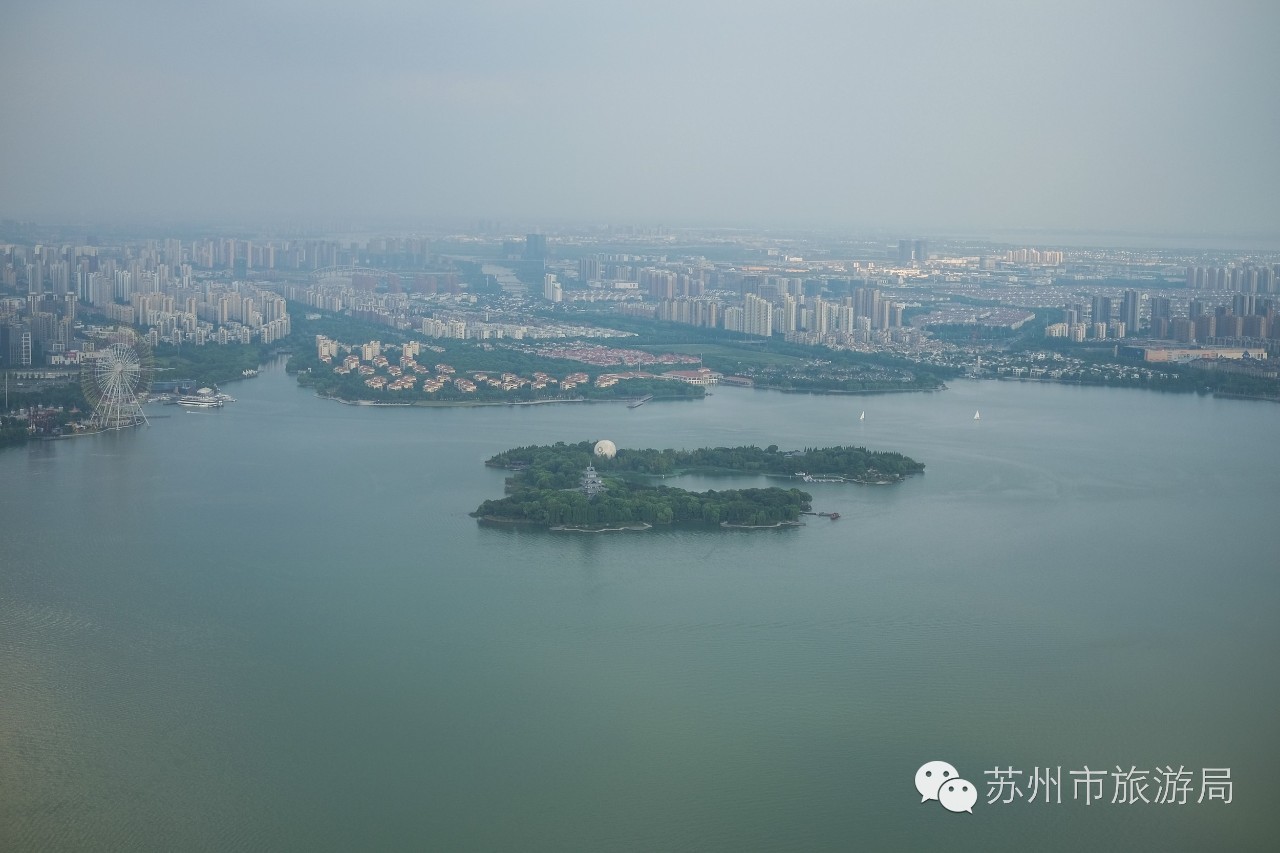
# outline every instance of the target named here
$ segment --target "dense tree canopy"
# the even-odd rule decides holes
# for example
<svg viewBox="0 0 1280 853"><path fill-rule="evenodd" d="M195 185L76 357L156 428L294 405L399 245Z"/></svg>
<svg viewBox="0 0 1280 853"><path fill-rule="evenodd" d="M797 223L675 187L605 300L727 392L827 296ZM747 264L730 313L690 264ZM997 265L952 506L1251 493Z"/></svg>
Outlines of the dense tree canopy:
<svg viewBox="0 0 1280 853"><path fill-rule="evenodd" d="M803 450L780 451L775 444L763 449L755 446L707 448L691 450L620 449L613 459L593 457L593 442L584 441L576 444L519 447L496 455L485 462L489 466L530 470L543 488L567 488L575 485L584 468L590 463L603 473L665 475L689 472L712 472L793 476L802 472L818 478L837 478L861 482L897 481L908 475L922 472L925 465L899 453L870 451L863 447L807 448Z"/></svg>
<svg viewBox="0 0 1280 853"><path fill-rule="evenodd" d="M612 459L593 455L594 442L586 442L520 447L493 456L485 464L515 471L507 484L508 497L485 501L472 515L486 519L587 527L612 525L690 523L762 526L796 521L810 507L811 495L797 489L769 488L693 492L665 485L652 477L692 471L793 476L802 471L816 477L865 482L895 481L924 469L922 464L900 454L872 452L864 448L838 447L782 452L776 447L701 448L693 451L620 449ZM608 489L591 498L579 488L586 467L594 465Z"/></svg>
<svg viewBox="0 0 1280 853"><path fill-rule="evenodd" d="M517 487L507 498L485 501L473 514L482 518L530 522L552 526L561 525L580 526L688 523L708 524L767 525L796 521L801 512L810 508L811 495L796 489L775 488L696 492L663 486L647 486L632 482L607 480L610 490L592 499L576 489L546 489L534 487Z"/></svg>

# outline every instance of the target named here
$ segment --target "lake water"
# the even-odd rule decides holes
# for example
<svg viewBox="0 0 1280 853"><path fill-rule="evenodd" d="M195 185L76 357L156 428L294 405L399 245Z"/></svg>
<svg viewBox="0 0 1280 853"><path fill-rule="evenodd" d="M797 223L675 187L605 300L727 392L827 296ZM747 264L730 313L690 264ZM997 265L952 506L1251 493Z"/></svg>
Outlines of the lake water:
<svg viewBox="0 0 1280 853"><path fill-rule="evenodd" d="M415 410L348 407L315 399L275 366L229 388L239 401L215 412L156 407L150 428L5 450L0 465L0 850L461 850L582 851L1274 849L1280 838L1280 672L1279 405L1097 388L958 381L945 393L836 398L719 388L704 402ZM927 473L895 487L809 485L816 507L843 515L786 531L657 530L642 534L586 535L484 527L466 515L484 498L500 496L504 474L481 463L508 446L601 438L626 446L866 444L924 460ZM1184 767L1196 774L1189 804L1114 804L1111 776L1100 802L1074 801L1070 770ZM916 767L944 759L980 788L973 814L953 814L915 792ZM1024 799L990 804L984 772L1000 765L1024 771ZM1034 767L1061 767L1062 804L1026 803ZM1196 803L1202 768L1231 768L1234 801ZM690 489L753 485L755 478L681 479Z"/></svg>

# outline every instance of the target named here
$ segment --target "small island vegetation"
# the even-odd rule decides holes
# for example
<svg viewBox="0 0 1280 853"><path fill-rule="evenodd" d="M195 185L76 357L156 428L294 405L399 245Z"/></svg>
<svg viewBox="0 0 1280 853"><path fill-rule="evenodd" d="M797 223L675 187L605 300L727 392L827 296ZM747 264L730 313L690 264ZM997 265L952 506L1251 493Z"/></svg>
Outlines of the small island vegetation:
<svg viewBox="0 0 1280 853"><path fill-rule="evenodd" d="M520 447L496 455L487 461L486 465L535 473L537 486L548 488L574 487L585 466L592 465L602 474L632 474L670 476L686 473L711 474L742 474L799 477L867 483L896 482L909 475L923 472L925 465L900 453L871 451L863 447L843 446L782 451L775 444L765 448L754 446L703 448L692 450L618 449L614 458L594 456L592 442Z"/></svg>
<svg viewBox="0 0 1280 853"><path fill-rule="evenodd" d="M774 527L798 524L800 516L811 509L812 496L797 488L772 487L695 492L673 487L658 479L685 473L766 475L813 480L870 483L896 482L923 469L923 464L897 453L875 452L859 447L815 448L783 452L775 444L765 448L751 446L689 450L619 449L614 456L595 456L593 442L520 447L492 456L485 464L514 471L506 485L507 497L483 502L471 515L485 521L520 522L556 528L583 529L618 528L679 523L733 527ZM585 485L594 473L598 487Z"/></svg>

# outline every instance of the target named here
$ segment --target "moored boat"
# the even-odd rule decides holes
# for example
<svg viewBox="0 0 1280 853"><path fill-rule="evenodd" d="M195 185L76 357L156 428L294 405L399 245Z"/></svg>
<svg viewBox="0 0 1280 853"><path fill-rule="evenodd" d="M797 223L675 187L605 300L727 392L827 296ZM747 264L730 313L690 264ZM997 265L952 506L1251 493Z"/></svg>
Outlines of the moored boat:
<svg viewBox="0 0 1280 853"><path fill-rule="evenodd" d="M180 396L177 401L178 405L193 408L214 408L223 406L224 402L219 398L197 395Z"/></svg>
<svg viewBox="0 0 1280 853"><path fill-rule="evenodd" d="M176 400L179 405L191 408L214 408L223 406L227 396L215 392L212 388L203 387L197 390L195 394L182 395Z"/></svg>

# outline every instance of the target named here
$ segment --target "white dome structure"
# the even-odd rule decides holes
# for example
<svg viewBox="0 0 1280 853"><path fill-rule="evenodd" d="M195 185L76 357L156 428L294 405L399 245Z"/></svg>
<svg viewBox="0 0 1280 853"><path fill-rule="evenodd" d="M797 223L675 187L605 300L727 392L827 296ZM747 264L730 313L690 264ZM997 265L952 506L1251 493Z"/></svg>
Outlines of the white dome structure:
<svg viewBox="0 0 1280 853"><path fill-rule="evenodd" d="M599 440L594 447L594 455L599 457L611 459L615 457L617 452L616 444L609 440Z"/></svg>

